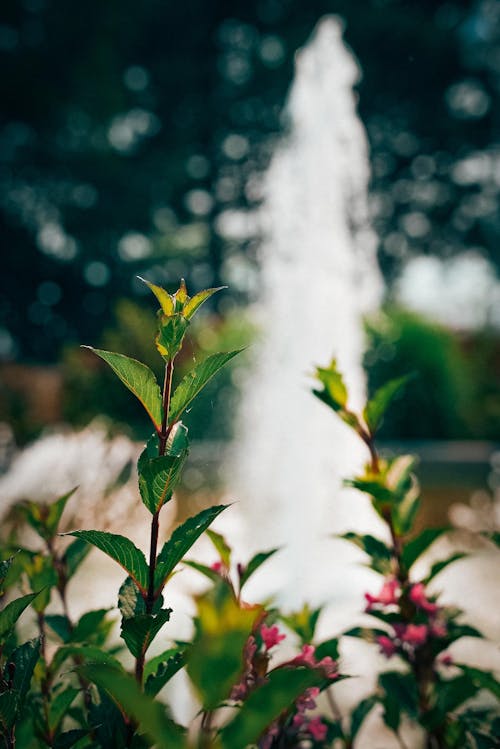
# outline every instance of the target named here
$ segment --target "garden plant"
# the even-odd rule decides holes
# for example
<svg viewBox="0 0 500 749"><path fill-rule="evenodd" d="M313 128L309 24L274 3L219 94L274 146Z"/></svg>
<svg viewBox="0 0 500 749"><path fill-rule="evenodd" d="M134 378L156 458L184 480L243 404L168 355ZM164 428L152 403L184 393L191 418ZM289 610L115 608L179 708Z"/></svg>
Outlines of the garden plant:
<svg viewBox="0 0 500 749"><path fill-rule="evenodd" d="M197 364L177 383L174 367L191 320L203 303L221 289L208 289L189 297L183 280L175 294L146 281L160 306L155 346L164 363L164 380L161 388L149 367L120 353L93 349L143 405L154 430L138 461L138 487L151 537L148 557L127 537L95 529L59 532L65 507L79 491L75 487L49 505L31 499L19 505L19 513L39 537L39 545L28 549L13 536L1 540L0 596L7 601L0 612L0 738L6 749L124 748L217 749L354 746L363 721L374 708L382 706L384 720L404 747L400 729L403 715L421 725L427 748L492 747L500 728L497 705L500 689L492 673L455 662L447 650L459 637L481 637L479 631L463 623L459 611L440 604L426 587L459 554L435 563L424 580L413 577L414 564L445 529L429 529L417 535L412 531L419 502L411 457L381 458L375 446L375 435L387 406L406 383L399 379L380 388L359 416L348 409L348 392L334 363L316 372L320 387L314 393L337 413L365 442L370 458L364 473L348 483L371 497L373 507L388 527L387 540L351 533L343 535L366 552L371 567L384 577L379 593L366 593L366 611L377 625L350 628L344 635L371 641L395 667L380 674L376 692L359 703L350 716L342 716L335 697L335 684L346 677L340 672L338 636L317 644L314 633L321 610L281 612L271 605L245 602L245 583L277 550L261 551L245 563L235 563L228 541L210 527L227 506L213 505L188 518L161 544L161 510L172 498L189 453L188 431L181 418L205 386L239 351L212 354ZM78 620L71 617L68 596L78 594L72 579L93 546L122 566L125 578L117 594L121 639L115 638L113 614L106 609L86 611ZM169 606L169 582L182 561L206 577L208 589L197 597L192 638L182 642L169 638L169 622L176 614ZM190 726L178 725L161 692L166 685L175 694L176 673L185 669L200 707ZM183 558L205 531L219 558L211 566ZM286 638L287 656L280 655L280 645ZM33 632L26 637L31 612Z"/></svg>

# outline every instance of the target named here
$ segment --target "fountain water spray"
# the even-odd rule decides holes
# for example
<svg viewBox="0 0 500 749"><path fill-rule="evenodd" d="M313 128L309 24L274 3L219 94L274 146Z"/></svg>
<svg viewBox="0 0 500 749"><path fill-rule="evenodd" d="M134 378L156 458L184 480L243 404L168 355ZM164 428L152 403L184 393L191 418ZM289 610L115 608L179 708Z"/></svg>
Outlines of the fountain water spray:
<svg viewBox="0 0 500 749"><path fill-rule="evenodd" d="M265 198L262 213L264 238L261 250L261 295L259 302L261 328L265 331L248 379L240 416L240 438L236 463L236 486L251 551L284 544L278 581L273 578L273 590L283 590L282 601L289 605L328 599L330 587L342 596L352 584L352 567L345 586L334 572L341 556L346 563L350 551L330 538L331 533L354 527L374 527L367 501L356 492L341 489L341 480L367 459L363 445L311 395L309 375L315 365L324 365L335 355L351 394L351 404L355 409L363 400L365 383L361 364L363 349L363 315L378 306L382 285L375 259L375 237L369 226L367 200L369 169L366 135L356 113L356 101L353 89L361 74L358 65L342 41L342 24L334 17L322 19L308 44L297 54L295 77L287 104L288 132L273 156L264 184Z"/></svg>

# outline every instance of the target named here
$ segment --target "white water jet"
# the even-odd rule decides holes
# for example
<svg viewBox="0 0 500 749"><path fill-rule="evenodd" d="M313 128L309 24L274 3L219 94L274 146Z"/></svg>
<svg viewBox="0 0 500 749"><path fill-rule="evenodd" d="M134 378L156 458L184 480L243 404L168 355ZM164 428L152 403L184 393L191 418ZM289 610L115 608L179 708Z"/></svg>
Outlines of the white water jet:
<svg viewBox="0 0 500 749"><path fill-rule="evenodd" d="M264 333L246 386L239 422L241 426L232 490L239 499L250 550L286 545L270 574L273 591L282 590L280 601L290 606L354 595L356 573L348 562L353 558L345 542L331 540L331 534L343 530L373 528L374 518L366 500L357 492L341 489L342 479L360 467L367 457L365 448L338 418L311 395L313 365L326 365L335 356L349 388L354 409L363 402L365 385L361 361L364 346L362 324L364 313L377 307L382 285L375 258L375 237L369 225L367 203L369 172L367 140L357 114L353 87L360 78L360 69L342 39L342 24L334 17L322 19L308 44L297 54L295 76L286 109L290 129L273 156L264 184L263 230L264 238L261 250L261 287L259 322Z"/></svg>

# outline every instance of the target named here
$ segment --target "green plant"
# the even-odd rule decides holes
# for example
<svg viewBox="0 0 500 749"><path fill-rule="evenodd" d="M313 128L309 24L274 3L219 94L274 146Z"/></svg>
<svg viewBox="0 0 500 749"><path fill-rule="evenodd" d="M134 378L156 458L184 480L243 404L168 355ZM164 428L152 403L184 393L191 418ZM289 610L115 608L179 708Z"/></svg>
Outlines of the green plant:
<svg viewBox="0 0 500 749"><path fill-rule="evenodd" d="M414 578L415 564L433 542L450 529L446 528L427 528L417 535L412 533L420 501L417 481L413 473L414 459L407 455L384 460L378 453L375 439L388 406L407 384L409 377L403 377L390 381L377 390L360 415L349 410L347 389L334 359L327 368L317 368L316 375L320 385L313 393L357 433L368 449L370 458L363 473L345 483L369 495L373 508L387 526L389 542L368 534L346 533L341 537L362 549L369 558L369 566L385 579L378 595L366 594L366 613L376 620L377 626L351 628L344 634L376 644L388 659L398 661L398 669L379 674L377 691L358 705L344 734L345 746L351 746L365 718L377 704L382 705L385 724L401 739L399 731L403 714L417 723L424 729L427 749L456 749L495 746L490 734L499 735L500 719L498 705L477 707L471 700L481 690L486 690L498 701L500 697L500 686L492 673L454 661L448 650L461 637L482 637L478 630L461 622L461 610L440 604L438 596L430 594L427 587L441 571L465 555L457 553L435 563L423 579ZM498 543L498 538L492 536L491 541Z"/></svg>
<svg viewBox="0 0 500 749"><path fill-rule="evenodd" d="M337 664L327 643L316 649L307 642L296 657L271 667L269 652L282 638L264 605L247 606L240 594L245 583L275 550L256 555L245 567L238 566L238 585L231 583L229 546L215 531L209 534L222 559L213 569L191 563L212 580L213 587L198 599L193 642L170 642L160 654L148 659L148 650L170 619L172 610L165 602L165 589L180 561L226 506L216 504L185 520L159 549L160 510L171 500L188 454L188 431L181 418L213 376L240 352L212 353L194 366L174 387L174 369L190 321L200 306L219 289L208 289L189 298L183 281L174 295L146 281L160 305L155 346L164 361L164 377L161 389L150 367L123 354L92 348L142 404L155 429L138 461L139 494L150 519L149 558L126 536L92 529L59 534L59 522L74 489L49 506L25 501L20 510L41 541L40 549L20 548L12 539L4 546L5 557L17 547L18 553L2 562L2 576L11 575L9 586L20 581L32 592L10 602L0 614L0 736L6 748L23 747L101 747L107 749L158 747L233 749L251 745L269 746L278 731L296 721L295 731L323 733L323 727L304 715L313 696L339 677ZM133 673L128 672L122 662L122 648L109 643L111 622L107 610L87 611L77 622L71 619L67 605L67 587L91 545L118 562L127 575L119 590L120 636L133 662ZM174 722L167 706L156 698L163 687L184 666L200 699L201 719L190 731ZM30 604L35 613L38 637L18 646L15 625L19 616ZM63 613L48 613L48 605L57 597ZM25 705L30 690L30 710Z"/></svg>

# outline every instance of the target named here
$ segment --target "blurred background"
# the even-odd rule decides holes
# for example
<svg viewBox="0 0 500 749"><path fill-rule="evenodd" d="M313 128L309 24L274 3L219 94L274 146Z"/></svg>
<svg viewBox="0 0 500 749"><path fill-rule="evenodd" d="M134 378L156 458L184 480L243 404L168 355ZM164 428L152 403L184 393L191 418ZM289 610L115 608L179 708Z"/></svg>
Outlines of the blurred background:
<svg viewBox="0 0 500 749"><path fill-rule="evenodd" d="M17 450L60 425L79 428L104 415L106 432L143 440L148 430L140 408L100 361L78 346L83 343L119 351L143 360L158 372L162 363L149 344L155 327L154 306L135 276L145 276L173 291L182 275L191 291L227 283L228 288L193 328L185 357L247 345L257 334L251 310L259 290L259 225L253 218L262 198L261 181L278 139L286 128L282 109L293 77L294 56L324 13L337 13L345 23L345 39L362 67L358 110L369 139L371 171L369 204L386 291L383 311L366 319L366 371L370 392L390 377L416 370L418 376L380 431L386 448L418 452L429 520L442 522L451 503L464 502L481 522L493 522L493 497L500 483L500 388L500 285L498 280L500 225L500 1L494 0L439 2L428 0L281 0L231 1L89 0L85 3L56 0L4 0L0 13L0 230L2 253L0 289L0 470L6 473ZM194 465L186 473L186 491L197 492L207 485L207 472L196 467L196 454L209 469L213 445L230 441L241 373L236 367L220 376L190 415ZM213 486L221 479L209 470Z"/></svg>

